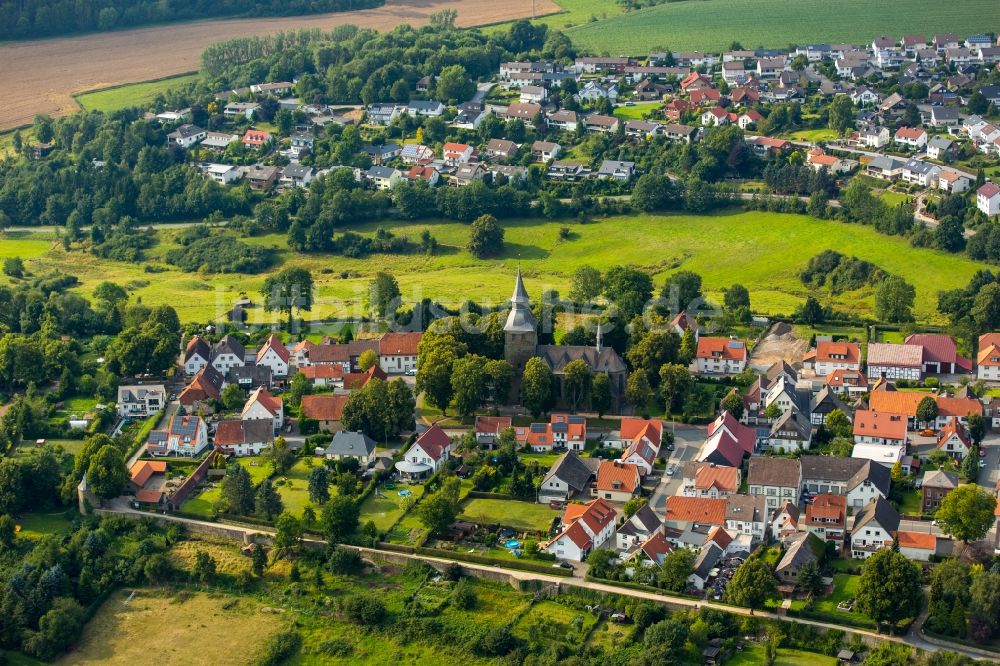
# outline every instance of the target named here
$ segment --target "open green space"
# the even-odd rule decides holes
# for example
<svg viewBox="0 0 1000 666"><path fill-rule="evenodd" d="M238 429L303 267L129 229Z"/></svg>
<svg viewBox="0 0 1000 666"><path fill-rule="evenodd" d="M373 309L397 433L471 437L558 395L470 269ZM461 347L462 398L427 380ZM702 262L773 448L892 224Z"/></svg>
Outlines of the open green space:
<svg viewBox="0 0 1000 666"><path fill-rule="evenodd" d="M48 534L55 534L60 535L69 534L72 530L72 522L67 511L62 511L53 513L30 513L16 520L16 524L20 526L20 530L17 534L18 538L36 539Z"/></svg>
<svg viewBox="0 0 1000 666"><path fill-rule="evenodd" d="M775 666L832 666L838 663L836 658L827 655L788 648L779 648L774 662ZM728 666L757 666L766 662L766 650L764 645L759 643L753 643L746 646L745 649L724 662Z"/></svg>
<svg viewBox="0 0 1000 666"><path fill-rule="evenodd" d="M533 22L547 25L552 29L564 30L568 28L592 23L623 14L623 7L616 2L610 2L606 0L553 0L561 7L562 11L535 19ZM484 32L499 32L509 28L510 21L483 28Z"/></svg>
<svg viewBox="0 0 1000 666"><path fill-rule="evenodd" d="M371 520L381 532L388 530L405 512L409 503L406 498L399 495L400 488L390 489L379 488L377 492L369 496L361 505L359 522L362 526ZM423 485L407 485L406 489L411 490L414 501L423 494L424 489Z"/></svg>
<svg viewBox="0 0 1000 666"><path fill-rule="evenodd" d="M308 481L311 470L323 462L312 459L304 459L296 462L284 476L278 476L274 478L273 482L284 504L284 509L297 517L301 517L303 510L310 501L308 491ZM336 488L331 485L331 495L336 495Z"/></svg>
<svg viewBox="0 0 1000 666"><path fill-rule="evenodd" d="M160 94L174 88L194 82L198 79L198 74L187 74L153 81L131 84L85 93L75 96L77 102L83 110L92 111L112 112L127 108L139 106L147 106Z"/></svg>
<svg viewBox="0 0 1000 666"><path fill-rule="evenodd" d="M561 513L552 509L548 505L525 502L515 500L474 498L466 501L459 519L481 524L494 524L511 528L521 531L530 531L547 533L553 520Z"/></svg>
<svg viewBox="0 0 1000 666"><path fill-rule="evenodd" d="M641 119L654 110L662 106L662 101L653 101L651 102L639 102L629 106L619 106L614 109L614 115L625 120Z"/></svg>
<svg viewBox="0 0 1000 666"><path fill-rule="evenodd" d="M879 196L883 201L892 206L897 206L903 203L909 203L913 197L907 194L889 190L884 190Z"/></svg>
<svg viewBox="0 0 1000 666"><path fill-rule="evenodd" d="M870 619L855 610L849 612L838 609L837 605L856 597L860 576L838 573L833 576L834 588L831 594L817 601L811 611L812 615L823 615L832 622L852 625L873 625ZM804 600L794 600L791 608L798 610L803 608ZM856 566L859 563L852 563Z"/></svg>
<svg viewBox="0 0 1000 666"><path fill-rule="evenodd" d="M869 43L874 37L887 32L897 37L901 34L954 32L964 34L997 31L1000 26L1000 15L996 14L994 0L960 0L945 4L931 0L886 0L876 3L860 0L843 0L833 3L822 0L703 0L698 2L670 2L568 29L567 33L577 47L599 54L622 55L641 55L662 49L716 51L728 49L733 41L738 41L746 48L769 47L778 48L807 43ZM571 0L560 0L563 7L573 7L577 4Z"/></svg>
<svg viewBox="0 0 1000 666"><path fill-rule="evenodd" d="M791 132L787 135L788 139L796 141L823 142L832 141L839 138L836 131L826 128L817 129L799 130Z"/></svg>
<svg viewBox="0 0 1000 666"><path fill-rule="evenodd" d="M53 241L45 238L42 234L14 232L0 233L0 260L12 257L19 257L25 261L46 254L53 246Z"/></svg>
<svg viewBox="0 0 1000 666"><path fill-rule="evenodd" d="M548 643L566 643L570 645L578 645L598 620L594 615L551 601L545 600L537 603L518 621L513 630L514 635L526 640L536 637L543 637Z"/></svg>
<svg viewBox="0 0 1000 666"><path fill-rule="evenodd" d="M494 260L476 260L464 250L470 227L459 222L373 223L356 227L358 233L373 234L378 225L414 239L426 228L441 244L436 255L376 255L366 258L350 258L322 253L303 255L289 251L284 236L275 234L245 239L250 244L275 248L280 267L292 265L312 269L316 284L316 303L308 319L364 314L369 280L380 270L392 271L400 285L404 303L414 303L427 296L453 307L470 298L485 304L506 301L519 259L529 293L536 299L548 287L567 294L573 272L585 263L604 270L616 265L635 264L653 275L658 286L668 274L683 269L701 273L708 298L719 300L721 290L738 281L750 290L753 311L768 314L789 314L814 291L801 284L798 277L809 258L828 248L865 259L913 284L917 292L915 315L919 322L943 323L936 311L937 291L963 286L981 265L962 256L911 246L905 238L883 236L870 227L789 214L733 210L707 216L680 214L614 216L572 226L573 240L559 241L559 229L568 223L564 220L519 219L503 221L506 233L504 254ZM65 252L60 245L27 260L28 269L37 273L61 270L80 277L79 292L89 296L98 283L108 279L123 285L146 305L172 304L184 322L215 320L224 315L242 292L257 298L266 275L217 275L182 272L172 267L159 274L144 273L141 265L103 260L81 251ZM817 294L823 303L854 314L870 315L874 296L869 289L832 296ZM161 243L150 251L152 261L176 245L173 231L160 231ZM272 321L279 315L250 308L248 323Z"/></svg>
<svg viewBox="0 0 1000 666"><path fill-rule="evenodd" d="M180 510L185 512L211 518L215 513L214 508L215 504L221 497L221 478L212 481L207 484L204 490L185 501ZM264 459L258 456L239 458L240 463L248 472L255 486L271 475L271 468Z"/></svg>

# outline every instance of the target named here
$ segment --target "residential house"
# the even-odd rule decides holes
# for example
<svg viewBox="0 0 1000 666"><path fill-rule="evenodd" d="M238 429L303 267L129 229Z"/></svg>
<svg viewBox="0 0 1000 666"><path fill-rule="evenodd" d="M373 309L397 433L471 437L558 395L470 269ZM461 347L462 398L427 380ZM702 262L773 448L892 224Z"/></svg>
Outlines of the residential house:
<svg viewBox="0 0 1000 666"><path fill-rule="evenodd" d="M950 492L959 486L958 475L939 470L924 472L921 484L921 513L926 514L932 514L936 512L942 501Z"/></svg>
<svg viewBox="0 0 1000 666"><path fill-rule="evenodd" d="M643 438L632 442L624 451L618 460L624 463L628 463L636 465L641 476L645 476L649 474L653 471L654 463L659 450L659 445L654 443L647 439Z"/></svg>
<svg viewBox="0 0 1000 666"><path fill-rule="evenodd" d="M968 455L972 446L972 441L966 429L962 424L957 417L951 416L944 428L938 433L937 438L936 448L956 460L961 461Z"/></svg>
<svg viewBox="0 0 1000 666"><path fill-rule="evenodd" d="M878 343L868 343L867 352L867 372L870 380L876 380L880 378L897 379L920 380L923 372L923 346L907 344Z"/></svg>
<svg viewBox="0 0 1000 666"><path fill-rule="evenodd" d="M179 395L178 402L188 410L197 409L207 401L220 399L225 382L224 376L209 364L199 370Z"/></svg>
<svg viewBox="0 0 1000 666"><path fill-rule="evenodd" d="M546 423L533 423L528 426L515 426L515 436L518 443L525 446L536 452L550 452L555 448L565 448L572 451L583 451L586 443L586 420L584 416L555 413L550 416L550 421Z"/></svg>
<svg viewBox="0 0 1000 666"><path fill-rule="evenodd" d="M750 535L754 541L762 541L765 537L765 526L768 520L769 510L764 496L734 494L726 499L725 528L727 532Z"/></svg>
<svg viewBox="0 0 1000 666"><path fill-rule="evenodd" d="M366 179L374 185L375 189L382 191L391 189L396 183L401 182L404 178L403 174L396 168L374 165L368 169L365 175Z"/></svg>
<svg viewBox="0 0 1000 666"><path fill-rule="evenodd" d="M589 174L589 170L579 163L564 161L555 161L549 165L546 176L551 180L575 181L580 179Z"/></svg>
<svg viewBox="0 0 1000 666"><path fill-rule="evenodd" d="M772 79L776 79L788 66L788 59L782 55L777 57L768 57L758 58L756 65L756 73L758 78L763 80Z"/></svg>
<svg viewBox="0 0 1000 666"><path fill-rule="evenodd" d="M906 127L902 127L897 130L894 136L894 142L898 144L907 146L913 148L921 148L926 145L928 138L927 132L922 128L918 127L914 128Z"/></svg>
<svg viewBox="0 0 1000 666"><path fill-rule="evenodd" d="M271 424L263 420L253 420L231 419L218 422L213 442L215 447L228 455L243 456L253 456L258 455L266 448L272 446L275 438L274 430Z"/></svg>
<svg viewBox="0 0 1000 666"><path fill-rule="evenodd" d="M923 532L903 531L896 531L896 542L899 548L899 552L910 561L919 562L927 562L938 554L938 537L934 534Z"/></svg>
<svg viewBox="0 0 1000 666"><path fill-rule="evenodd" d="M956 171L945 169L938 174L937 179L938 189L954 194L958 194L967 190L971 187L972 181L969 177Z"/></svg>
<svg viewBox="0 0 1000 666"><path fill-rule="evenodd" d="M418 352L418 346L422 337L422 332L407 332L395 333L391 332L383 335L378 342L379 365L385 374L398 374L416 371Z"/></svg>
<svg viewBox="0 0 1000 666"><path fill-rule="evenodd" d="M825 385L840 396L845 396L849 398L854 398L868 392L868 383L866 375L860 371L836 370L826 376L826 380Z"/></svg>
<svg viewBox="0 0 1000 666"><path fill-rule="evenodd" d="M433 187L437 185L440 179L440 173L435 167L431 166L413 165L405 175L407 180L413 182L421 180L427 183L428 187Z"/></svg>
<svg viewBox="0 0 1000 666"><path fill-rule="evenodd" d="M545 87L536 85L525 85L520 88L520 92L519 103L544 103L548 98L548 91Z"/></svg>
<svg viewBox="0 0 1000 666"><path fill-rule="evenodd" d="M579 120L578 114L571 110L563 109L550 113L547 118L547 123L549 127L553 127L565 131L575 131Z"/></svg>
<svg viewBox="0 0 1000 666"><path fill-rule="evenodd" d="M900 519L899 514L888 500L879 498L865 506L856 517L851 531L850 540L852 557L856 559L866 559L882 548L893 546L893 535L898 531Z"/></svg>
<svg viewBox="0 0 1000 666"><path fill-rule="evenodd" d="M679 496L678 495L666 497L665 522L666 527L676 527L685 528L692 525L711 526L725 526L727 499L709 499Z"/></svg>
<svg viewBox="0 0 1000 666"><path fill-rule="evenodd" d="M633 92L633 98L637 101L654 101L662 99L665 94L672 89L672 87L663 85L656 83L649 78L645 78L636 85Z"/></svg>
<svg viewBox="0 0 1000 666"><path fill-rule="evenodd" d="M696 127L675 123L671 123L661 127L661 133L670 141L678 141L690 144L697 136L698 129Z"/></svg>
<svg viewBox="0 0 1000 666"><path fill-rule="evenodd" d="M595 458L581 458L579 454L574 451L568 451L558 458L544 477L539 487L538 496L538 502L566 501L578 497L591 495L589 489L596 475L600 460Z"/></svg>
<svg viewBox="0 0 1000 666"><path fill-rule="evenodd" d="M143 504L160 505L164 497L163 489L166 483L167 461L157 461L137 460L129 470L130 478L127 489L134 497L135 501Z"/></svg>
<svg viewBox="0 0 1000 666"><path fill-rule="evenodd" d="M705 126L720 126L729 124L729 115L727 110L723 107L715 106L704 111L701 115L701 124Z"/></svg>
<svg viewBox="0 0 1000 666"><path fill-rule="evenodd" d="M863 85L856 88L850 95L852 101L857 107L873 106L881 102L881 96L876 92Z"/></svg>
<svg viewBox="0 0 1000 666"><path fill-rule="evenodd" d="M518 119L523 121L526 125L531 126L535 118L542 110L541 105L536 103L514 103L509 105L503 115L506 119L511 120Z"/></svg>
<svg viewBox="0 0 1000 666"><path fill-rule="evenodd" d="M1000 185L989 181L977 189L976 194L976 205L979 210L989 217L1000 215Z"/></svg>
<svg viewBox="0 0 1000 666"><path fill-rule="evenodd" d="M491 158L496 159L507 159L516 156L519 148L518 144L508 140L502 139L490 139L486 146L486 155Z"/></svg>
<svg viewBox="0 0 1000 666"><path fill-rule="evenodd" d="M189 124L183 124L167 135L168 145L175 145L185 149L189 148L205 139L207 135L207 131L195 125Z"/></svg>
<svg viewBox="0 0 1000 666"><path fill-rule="evenodd" d="M825 424L828 415L834 410L838 410L851 419L852 411L838 396L837 392L828 385L822 388L812 399L810 403L809 415L810 423L817 426ZM860 372L855 374L859 376Z"/></svg>
<svg viewBox="0 0 1000 666"><path fill-rule="evenodd" d="M844 495L822 494L814 496L812 502L806 505L805 519L803 523L805 530L823 540L843 544L846 535L847 515L847 499Z"/></svg>
<svg viewBox="0 0 1000 666"><path fill-rule="evenodd" d="M248 120L253 120L255 112L261 108L259 104L251 102L234 102L226 105L223 110L223 114L228 118L233 118L239 116L243 116Z"/></svg>
<svg viewBox="0 0 1000 666"><path fill-rule="evenodd" d="M452 179L452 183L457 186L466 186L477 180L482 180L485 176L487 172L486 168L480 163L469 163L467 164L460 164L455 171Z"/></svg>
<svg viewBox="0 0 1000 666"><path fill-rule="evenodd" d="M237 181L242 177L242 173L241 169L235 166L227 164L217 164L213 163L203 167L203 171L206 177L215 182L221 185L226 185L231 184Z"/></svg>
<svg viewBox="0 0 1000 666"><path fill-rule="evenodd" d="M890 133L887 127L882 126L880 127L873 127L860 129L857 136L858 141L863 147L870 148L881 148L887 145L890 140Z"/></svg>
<svg viewBox="0 0 1000 666"><path fill-rule="evenodd" d="M532 155L536 161L545 162L556 159L561 151L561 147L558 143L538 140L536 140L531 147Z"/></svg>
<svg viewBox="0 0 1000 666"><path fill-rule="evenodd" d="M290 82L275 82L273 83L254 84L250 86L250 92L256 95L259 94L273 96L277 97L283 95L290 94L294 84Z"/></svg>
<svg viewBox="0 0 1000 666"><path fill-rule="evenodd" d="M888 497L891 483L890 469L872 461L845 457L823 456L802 456L800 460L803 491L814 495L821 494L832 494L845 496L849 507L857 509L866 505L877 497Z"/></svg>
<svg viewBox="0 0 1000 666"><path fill-rule="evenodd" d="M246 359L246 351L244 346L232 335L226 335L217 343L213 347L211 353L211 366L221 374L225 375L231 368L245 365Z"/></svg>
<svg viewBox="0 0 1000 666"><path fill-rule="evenodd" d="M249 365L237 366L230 369L225 376L225 384L235 384L239 386L247 392L251 392L256 388L262 386L270 386L272 383L272 375L271 370L267 366Z"/></svg>
<svg viewBox="0 0 1000 666"><path fill-rule="evenodd" d="M617 87L614 83L606 86L592 80L586 83L579 91L576 96L577 100L584 102L593 102L604 99L608 99L612 104L616 103L619 95Z"/></svg>
<svg viewBox="0 0 1000 666"><path fill-rule="evenodd" d="M927 156L933 160L937 160L944 161L948 159L954 154L955 148L955 142L948 138L943 136L936 136L931 138L927 143Z"/></svg>
<svg viewBox="0 0 1000 666"><path fill-rule="evenodd" d="M562 530L550 541L539 545L539 549L564 560L581 561L593 550L603 546L614 537L616 519L618 514L614 507L603 499L596 499L584 505L571 504L566 507L562 520Z"/></svg>
<svg viewBox="0 0 1000 666"><path fill-rule="evenodd" d="M634 119L626 121L625 132L627 137L639 139L645 139L654 136L660 132L661 126L657 123L641 120Z"/></svg>
<svg viewBox="0 0 1000 666"><path fill-rule="evenodd" d="M376 442L362 432L348 431L341 430L334 435L330 443L324 450L325 459L334 460L357 459L362 469L375 461Z"/></svg>
<svg viewBox="0 0 1000 666"><path fill-rule="evenodd" d="M395 469L410 478L418 478L430 475L436 472L446 463L450 456L451 446L451 439L439 425L433 425L420 435L405 453L403 459L395 463Z"/></svg>
<svg viewBox="0 0 1000 666"><path fill-rule="evenodd" d="M263 366L270 369L272 377L277 378L283 378L288 376L290 355L288 350L281 341L280 337L276 334L272 334L257 352L255 365L259 366Z"/></svg>
<svg viewBox="0 0 1000 666"><path fill-rule="evenodd" d="M961 117L957 108L950 106L932 106L930 114L930 122L933 127L953 127L959 125Z"/></svg>
<svg viewBox="0 0 1000 666"><path fill-rule="evenodd" d="M715 574L716 576L719 562L724 557L724 549L719 546L715 543L710 542L700 551L693 564L693 571L688 578L688 583L695 588L699 590L704 590Z"/></svg>
<svg viewBox="0 0 1000 666"><path fill-rule="evenodd" d="M477 416L475 421L474 430L476 436L477 444L488 449L493 449L498 445L500 434L504 430L512 427L512 418L509 416Z"/></svg>
<svg viewBox="0 0 1000 666"><path fill-rule="evenodd" d="M921 359L923 372L933 374L953 374L971 370L971 364L969 360L958 355L954 339L949 336L937 334L911 334L905 338L904 344L911 345L918 345L922 347L922 354Z"/></svg>
<svg viewBox="0 0 1000 666"><path fill-rule="evenodd" d="M980 336L978 342L977 367L977 378L981 380L994 381L1000 381L1000 333L987 333Z"/></svg>
<svg viewBox="0 0 1000 666"><path fill-rule="evenodd" d="M778 155L790 149L792 145L789 141L765 136L755 136L746 138L747 145L756 153L763 156L770 155Z"/></svg>
<svg viewBox="0 0 1000 666"><path fill-rule="evenodd" d="M601 498L610 502L623 503L637 496L641 489L641 480L638 468L635 464L625 463L618 460L604 460L599 464L595 483L592 489L593 496Z"/></svg>
<svg viewBox="0 0 1000 666"><path fill-rule="evenodd" d="M722 75L723 79L728 85L733 86L741 84L745 82L747 78L747 74L744 62L740 60L724 62L722 66Z"/></svg>
<svg viewBox="0 0 1000 666"><path fill-rule="evenodd" d="M869 409L902 414L910 429L925 427L944 428L951 417L956 417L966 426L969 414L983 415L982 402L977 399L964 397L952 397L930 392L873 390L869 399ZM937 406L938 416L933 422L925 424L917 420L916 415L919 404L923 399L928 397L933 399Z"/></svg>
<svg viewBox="0 0 1000 666"><path fill-rule="evenodd" d="M807 356L807 367L810 363L817 376L825 376L838 369L860 371L861 353L860 344L855 342L833 341L818 341L815 353L811 359Z"/></svg>
<svg viewBox="0 0 1000 666"><path fill-rule="evenodd" d="M403 146L399 156L402 161L407 164L421 164L429 162L434 159L434 152L430 147L420 144L407 144Z"/></svg>
<svg viewBox="0 0 1000 666"><path fill-rule="evenodd" d="M587 117L584 122L585 127L587 131L594 131L606 133L613 133L617 131L620 122L618 118L610 116L594 114Z"/></svg>
<svg viewBox="0 0 1000 666"><path fill-rule="evenodd" d="M166 404L166 393L164 385L127 385L118 387L117 400L117 412L120 417L127 418L145 418L161 411Z"/></svg>
<svg viewBox="0 0 1000 666"><path fill-rule="evenodd" d="M799 532L800 516L797 500L795 501L787 501L772 512L770 522L770 535L772 540L785 540Z"/></svg>
<svg viewBox="0 0 1000 666"><path fill-rule="evenodd" d="M675 99L666 103L663 108L664 115L666 119L675 122L675 123L681 121L683 116L692 106L688 101L681 99Z"/></svg>
<svg viewBox="0 0 1000 666"><path fill-rule="evenodd" d="M390 142L378 145L368 144L362 147L362 151L366 153L372 160L373 164L378 165L383 165L392 160L399 157L402 153L402 147L398 144Z"/></svg>
<svg viewBox="0 0 1000 666"><path fill-rule="evenodd" d="M765 498L767 508L772 509L780 506L787 501L796 502L802 490L802 474L799 460L795 459L771 457L755 457L750 458L747 478L749 495Z"/></svg>
<svg viewBox="0 0 1000 666"><path fill-rule="evenodd" d="M900 413L882 412L871 410L858 410L855 414L855 419L853 425L853 433L856 444L876 444L891 447L905 447L907 440L907 419L905 415Z"/></svg>
<svg viewBox="0 0 1000 666"><path fill-rule="evenodd" d="M724 499L737 492L741 481L741 473L740 468L706 462L691 461L684 464L681 494L687 497L698 497L714 499Z"/></svg>
<svg viewBox="0 0 1000 666"><path fill-rule="evenodd" d="M464 143L446 142L442 149L442 155L445 162L453 166L460 164L466 164L472 160L475 150L473 146Z"/></svg>
<svg viewBox="0 0 1000 666"><path fill-rule="evenodd" d="M273 430L277 432L283 427L284 419L283 400L279 397L274 396L264 387L259 387L250 394L242 410L241 415L241 420L267 420L271 422Z"/></svg>
<svg viewBox="0 0 1000 666"><path fill-rule="evenodd" d="M662 535L663 529L663 523L654 510L646 503L641 507L630 517L625 519L621 525L616 529L616 548L620 551L630 551L655 535Z"/></svg>
<svg viewBox="0 0 1000 666"><path fill-rule="evenodd" d="M627 66L634 64L631 59L623 57L578 57L575 61L574 67L578 73L591 74L601 72L614 73L623 72Z"/></svg>
<svg viewBox="0 0 1000 666"><path fill-rule="evenodd" d="M904 164L902 175L902 180L905 182L918 185L923 188L928 188L932 186L941 170L941 168L933 164L919 160L913 159L909 159Z"/></svg>
<svg viewBox="0 0 1000 666"><path fill-rule="evenodd" d="M789 407L771 425L768 443L772 451L780 453L808 450L811 444L812 429L809 416L804 413L797 407Z"/></svg>
<svg viewBox="0 0 1000 666"><path fill-rule="evenodd" d="M628 181L632 177L635 172L635 163L627 161L607 160L603 160L597 174L597 178L604 179L609 179L622 182Z"/></svg>
<svg viewBox="0 0 1000 666"><path fill-rule="evenodd" d="M341 429L341 421L344 407L349 395L306 395L301 398L301 416L318 422L318 428L320 432L332 433ZM325 367L330 368L334 366L312 366L316 369Z"/></svg>
<svg viewBox="0 0 1000 666"><path fill-rule="evenodd" d="M699 337L696 352L696 372L699 374L716 375L720 374L729 375L742 373L746 366L748 355L746 342L743 340L718 337Z"/></svg>
<svg viewBox="0 0 1000 666"><path fill-rule="evenodd" d="M272 136L270 132L254 128L248 128L241 139L244 145L249 148L259 149L269 144L272 140Z"/></svg>
<svg viewBox="0 0 1000 666"><path fill-rule="evenodd" d="M751 109L738 116L737 124L741 129L746 130L757 126L765 118L760 113L753 109Z"/></svg>
<svg viewBox="0 0 1000 666"><path fill-rule="evenodd" d="M420 116L427 117L434 117L441 116L447 108L440 102L432 100L414 100L409 102L406 108L406 112L411 116L416 117Z"/></svg>
<svg viewBox="0 0 1000 666"><path fill-rule="evenodd" d="M390 125L399 115L405 111L405 107L393 104L374 104L367 108L366 113L368 122L375 125L386 126Z"/></svg>
<svg viewBox="0 0 1000 666"><path fill-rule="evenodd" d="M682 339L688 331L691 331L696 342L698 340L700 327L695 317L690 316L686 311L682 310L669 323L670 328ZM678 304L681 306L688 306L692 304ZM675 297L672 293L669 297Z"/></svg>
<svg viewBox="0 0 1000 666"><path fill-rule="evenodd" d="M255 164L247 168L245 176L252 189L260 190L269 190L278 180L280 173L280 169L275 166Z"/></svg>
<svg viewBox="0 0 1000 666"><path fill-rule="evenodd" d="M695 460L736 467L741 467L743 458L755 450L757 437L754 430L742 424L728 412L724 412L709 425L706 438L697 455Z"/></svg>
<svg viewBox="0 0 1000 666"><path fill-rule="evenodd" d="M173 414L169 419L165 429L151 431L147 439L146 454L154 456L170 456L193 457L201 453L208 445L207 425L199 416Z"/></svg>
<svg viewBox="0 0 1000 666"><path fill-rule="evenodd" d="M794 589L798 584L798 574L806 564L818 564L825 555L825 544L821 539L809 532L802 532L790 536L785 543L785 549L781 558L775 567L775 575L784 591L785 586Z"/></svg>

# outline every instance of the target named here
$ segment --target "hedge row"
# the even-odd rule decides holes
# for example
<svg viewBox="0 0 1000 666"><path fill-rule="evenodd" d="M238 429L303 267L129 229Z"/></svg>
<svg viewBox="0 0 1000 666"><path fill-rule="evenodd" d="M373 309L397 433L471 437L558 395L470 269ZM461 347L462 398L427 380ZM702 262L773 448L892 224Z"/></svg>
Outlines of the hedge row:
<svg viewBox="0 0 1000 666"><path fill-rule="evenodd" d="M471 490L467 493L466 497L470 499L486 499L509 500L514 500L518 499L509 494L501 493L486 492Z"/></svg>

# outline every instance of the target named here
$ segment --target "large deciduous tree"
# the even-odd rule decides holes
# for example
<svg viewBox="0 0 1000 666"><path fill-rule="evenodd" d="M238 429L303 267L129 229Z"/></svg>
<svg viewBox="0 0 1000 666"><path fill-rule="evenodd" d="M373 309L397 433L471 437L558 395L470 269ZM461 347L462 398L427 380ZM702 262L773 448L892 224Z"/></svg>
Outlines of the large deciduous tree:
<svg viewBox="0 0 1000 666"><path fill-rule="evenodd" d="M479 217L472 224L467 249L473 256L480 259L499 255L503 251L504 243L504 230L494 216L487 214Z"/></svg>
<svg viewBox="0 0 1000 666"><path fill-rule="evenodd" d="M755 608L759 608L767 601L777 596L777 582L771 569L764 561L757 557L752 557L745 562L737 569L727 587L726 596L734 604L750 608L751 616Z"/></svg>
<svg viewBox="0 0 1000 666"><path fill-rule="evenodd" d="M288 314L289 328L291 328L293 311L310 311L313 303L313 289L314 285L312 275L307 269L290 267L268 277L265 281L261 291L264 301L264 311L269 312L276 311Z"/></svg>
<svg viewBox="0 0 1000 666"><path fill-rule="evenodd" d="M526 363L521 383L521 390L523 403L535 417L549 410L555 404L556 394L556 379L551 369L541 358L533 357Z"/></svg>
<svg viewBox="0 0 1000 666"><path fill-rule="evenodd" d="M885 624L895 625L902 620L916 616L920 609L922 594L919 569L903 555L893 548L883 548L875 553L865 561L858 587L856 599L858 610L880 625Z"/></svg>
<svg viewBox="0 0 1000 666"><path fill-rule="evenodd" d="M935 516L945 532L966 543L982 539L993 525L997 499L992 494L977 485L971 483L963 485L947 494L941 502Z"/></svg>
<svg viewBox="0 0 1000 666"><path fill-rule="evenodd" d="M87 472L88 486L96 496L102 499L110 499L121 494L129 477L122 451L112 445L104 445L94 456L91 460Z"/></svg>

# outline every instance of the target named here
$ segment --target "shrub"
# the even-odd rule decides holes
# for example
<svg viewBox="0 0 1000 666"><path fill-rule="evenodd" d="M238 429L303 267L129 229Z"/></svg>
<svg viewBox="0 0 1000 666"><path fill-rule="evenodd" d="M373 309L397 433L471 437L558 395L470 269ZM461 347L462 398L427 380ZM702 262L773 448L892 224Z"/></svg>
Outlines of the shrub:
<svg viewBox="0 0 1000 666"><path fill-rule="evenodd" d="M364 626L376 626L382 624L386 617L386 609L382 601L376 598L365 596L354 596L344 601L343 607L344 611L351 621Z"/></svg>
<svg viewBox="0 0 1000 666"><path fill-rule="evenodd" d="M299 650L301 646L302 639L299 633L293 630L288 630L282 632L271 638L265 646L261 655L257 662L258 666L277 666L283 663Z"/></svg>

